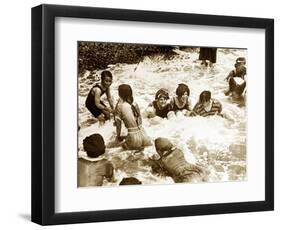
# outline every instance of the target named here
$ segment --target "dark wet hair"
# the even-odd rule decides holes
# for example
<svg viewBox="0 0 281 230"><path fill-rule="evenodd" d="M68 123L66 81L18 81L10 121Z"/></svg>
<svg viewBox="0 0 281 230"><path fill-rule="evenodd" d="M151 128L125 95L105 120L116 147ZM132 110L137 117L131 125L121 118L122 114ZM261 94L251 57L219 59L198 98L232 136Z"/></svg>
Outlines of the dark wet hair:
<svg viewBox="0 0 281 230"><path fill-rule="evenodd" d="M171 150L173 147L173 145L170 140L166 138L159 137L155 139L155 146L156 150L162 152Z"/></svg>
<svg viewBox="0 0 281 230"><path fill-rule="evenodd" d="M133 104L134 101L132 89L130 85L124 84L120 84L118 88L119 97L124 101L125 101L130 104L134 115L136 119L137 124L139 125L138 123L138 119L140 116L140 114L138 110Z"/></svg>
<svg viewBox="0 0 281 230"><path fill-rule="evenodd" d="M209 91L204 91L202 92L201 93L199 98L199 102L202 103L210 101L211 97L211 92Z"/></svg>
<svg viewBox="0 0 281 230"><path fill-rule="evenodd" d="M163 88L159 89L156 93L155 98L155 100L157 100L162 97L166 99L167 101L169 98L169 94L167 89Z"/></svg>
<svg viewBox="0 0 281 230"><path fill-rule="evenodd" d="M99 156L105 153L105 143L103 138L100 134L96 133L86 137L83 141L83 145L84 149L89 157L94 158Z"/></svg>
<svg viewBox="0 0 281 230"><path fill-rule="evenodd" d="M182 84L179 84L176 90L176 95L180 97L184 95L184 94L186 91L188 96L190 95L190 91L188 86L186 84L180 83Z"/></svg>
<svg viewBox="0 0 281 230"><path fill-rule="evenodd" d="M119 95L122 100L128 102L130 104L132 104L134 100L133 95L132 89L130 85L125 84L121 84L120 86L119 84L118 91Z"/></svg>
<svg viewBox="0 0 281 230"><path fill-rule="evenodd" d="M234 64L239 65L246 65L246 59L243 57L239 57L236 59L236 63ZM236 66L235 65L235 67L236 67Z"/></svg>
<svg viewBox="0 0 281 230"><path fill-rule="evenodd" d="M104 81L106 77L110 77L112 80L113 77L111 72L109 71L103 71L101 74L101 80Z"/></svg>
<svg viewBox="0 0 281 230"><path fill-rule="evenodd" d="M134 177L126 177L128 178L123 178L121 182L120 181L119 185L136 185L141 184L143 183L136 178Z"/></svg>

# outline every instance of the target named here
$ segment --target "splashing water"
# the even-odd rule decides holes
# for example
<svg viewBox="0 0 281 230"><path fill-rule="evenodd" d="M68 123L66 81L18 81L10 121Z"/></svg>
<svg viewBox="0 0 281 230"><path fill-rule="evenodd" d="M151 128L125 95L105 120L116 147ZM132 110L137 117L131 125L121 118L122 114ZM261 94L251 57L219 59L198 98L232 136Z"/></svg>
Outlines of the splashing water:
<svg viewBox="0 0 281 230"><path fill-rule="evenodd" d="M224 91L229 87L225 79L229 72L233 69L236 58L240 56L246 56L246 51L238 49L218 49L216 65L212 68L202 67L198 61L198 52L183 52L169 60L164 60L160 55L152 57L145 57L135 70L136 65L119 63L108 68L113 74L113 84L110 88L115 102L118 97L117 90L119 85L124 83L130 84L133 90L134 98L142 111L153 101L156 91L161 88L168 88L170 96L174 96L178 83L186 83L190 89L190 98L194 107L202 90L210 90L213 98L217 99L222 103L223 113L227 115L228 119L216 116L206 118L200 117L185 117L180 115L168 120L164 119L157 123L143 117L143 126L147 133L153 140L158 137L166 137L184 151L187 161L199 164L209 171L208 181L231 181L244 180L246 176L246 108L230 100L224 95ZM123 177L136 177L144 184L166 184L173 183L172 179L163 175L153 174L148 159L156 152L153 145L141 152L125 151L120 148L109 148L104 156L114 164L116 181L104 184L109 185L119 184ZM113 140L116 134L115 128L112 121L100 126L96 119L89 113L85 106L85 99L94 82L87 71L79 80L79 108L78 112L80 129L78 138L79 148L79 155L85 154L81 143L85 137L93 133L100 133L104 138L106 143Z"/></svg>

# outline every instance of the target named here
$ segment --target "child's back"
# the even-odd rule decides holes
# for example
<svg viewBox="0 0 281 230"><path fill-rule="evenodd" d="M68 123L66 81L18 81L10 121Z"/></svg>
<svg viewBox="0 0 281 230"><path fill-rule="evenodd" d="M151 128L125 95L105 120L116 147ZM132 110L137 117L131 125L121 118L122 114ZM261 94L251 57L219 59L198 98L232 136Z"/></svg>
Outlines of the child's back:
<svg viewBox="0 0 281 230"><path fill-rule="evenodd" d="M79 187L92 186L102 186L104 178L111 178L113 175L113 166L109 161L105 160L105 159L93 162L82 158L81 157L78 161L78 176L79 174L78 181L78 185Z"/></svg>
<svg viewBox="0 0 281 230"><path fill-rule="evenodd" d="M176 183L185 182L189 182L202 181L203 179L204 174L203 170L199 167L195 165L191 164L187 162L182 151L182 150L172 146L171 142L168 139L164 138L157 138L155 141L155 146L157 151L160 156L160 164L163 169L168 172L168 175L171 176Z"/></svg>
<svg viewBox="0 0 281 230"><path fill-rule="evenodd" d="M86 137L83 141L83 148L88 155L78 159L78 186L102 186L104 178L111 178L113 175L113 166L108 160L104 159L103 155L105 152L105 145L103 137L100 134L96 133Z"/></svg>

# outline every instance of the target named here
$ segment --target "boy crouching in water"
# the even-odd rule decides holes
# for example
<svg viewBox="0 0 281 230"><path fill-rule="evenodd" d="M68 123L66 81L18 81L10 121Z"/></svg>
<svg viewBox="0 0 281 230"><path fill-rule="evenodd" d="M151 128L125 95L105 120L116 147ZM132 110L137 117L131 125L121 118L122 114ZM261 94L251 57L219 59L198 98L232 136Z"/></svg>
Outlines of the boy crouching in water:
<svg viewBox="0 0 281 230"><path fill-rule="evenodd" d="M175 183L192 182L198 182L205 181L205 173L203 169L196 165L188 163L185 158L183 152L175 146L166 138L157 138L155 141L155 146L156 150L160 157L160 158L157 162L162 170L166 172L174 181Z"/></svg>
<svg viewBox="0 0 281 230"><path fill-rule="evenodd" d="M113 77L110 71L103 71L101 74L101 83L95 83L89 92L86 100L85 104L87 108L92 114L94 117L100 120L108 120L110 119L110 115L114 109L113 104L113 99L112 99L110 91L110 87L112 83L112 79ZM101 100L101 95L106 94L110 107L107 107Z"/></svg>

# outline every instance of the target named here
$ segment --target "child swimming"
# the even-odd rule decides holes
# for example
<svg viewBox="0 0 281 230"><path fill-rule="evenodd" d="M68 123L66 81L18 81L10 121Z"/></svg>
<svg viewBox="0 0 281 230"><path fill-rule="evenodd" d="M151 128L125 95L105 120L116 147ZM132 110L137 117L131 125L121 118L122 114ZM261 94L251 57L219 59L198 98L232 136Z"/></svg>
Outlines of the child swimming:
<svg viewBox="0 0 281 230"><path fill-rule="evenodd" d="M167 138L160 138L155 139L155 147L158 154L159 154L160 158L157 162L164 171L173 179L175 183L190 182L196 182L203 181L205 176L204 170L200 167L196 165L187 162L182 151L171 143Z"/></svg>

